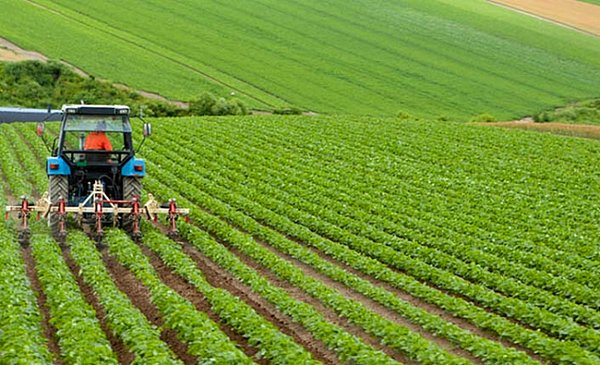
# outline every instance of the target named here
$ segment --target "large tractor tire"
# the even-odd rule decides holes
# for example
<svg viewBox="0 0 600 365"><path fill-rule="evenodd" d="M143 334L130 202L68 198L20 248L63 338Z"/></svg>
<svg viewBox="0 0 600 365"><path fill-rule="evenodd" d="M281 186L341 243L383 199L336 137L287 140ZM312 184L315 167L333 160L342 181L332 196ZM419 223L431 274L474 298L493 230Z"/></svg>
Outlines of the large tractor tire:
<svg viewBox="0 0 600 365"><path fill-rule="evenodd" d="M57 204L61 197L68 200L68 177L61 175L51 175L49 178L49 191L48 195L52 204ZM59 220L58 214L54 212L50 212L48 218L49 225L51 229L53 236L58 240L62 239L59 234L60 233Z"/></svg>
<svg viewBox="0 0 600 365"><path fill-rule="evenodd" d="M136 195L141 201L142 188L141 179L136 177L123 177L123 200L132 200ZM122 227L129 235L133 234L133 218L130 214L125 214L122 219Z"/></svg>

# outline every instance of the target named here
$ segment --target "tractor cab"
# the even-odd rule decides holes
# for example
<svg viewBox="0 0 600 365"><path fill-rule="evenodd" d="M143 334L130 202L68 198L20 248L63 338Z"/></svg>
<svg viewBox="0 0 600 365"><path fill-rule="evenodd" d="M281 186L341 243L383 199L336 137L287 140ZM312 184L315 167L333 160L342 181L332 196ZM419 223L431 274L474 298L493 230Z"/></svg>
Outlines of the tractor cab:
<svg viewBox="0 0 600 365"><path fill-rule="evenodd" d="M58 144L52 147L52 156L48 158L47 170L50 177L56 176L67 180L68 190L65 195L69 204L80 204L93 190L94 183L98 181L102 183L105 193L112 199L121 200L131 198L127 193L129 187L133 185L136 194L141 193L141 186L139 180L145 176L145 160L135 158L132 137L132 130L129 118L130 111L129 107L120 105L65 105L62 109L63 116L58 137Z"/></svg>
<svg viewBox="0 0 600 365"><path fill-rule="evenodd" d="M97 107L82 107L77 107L66 107L65 119L64 119L56 155L61 156L73 166L83 167L96 165L100 166L113 165L118 165L133 156L132 136L132 130L129 120L129 108L125 106Z"/></svg>

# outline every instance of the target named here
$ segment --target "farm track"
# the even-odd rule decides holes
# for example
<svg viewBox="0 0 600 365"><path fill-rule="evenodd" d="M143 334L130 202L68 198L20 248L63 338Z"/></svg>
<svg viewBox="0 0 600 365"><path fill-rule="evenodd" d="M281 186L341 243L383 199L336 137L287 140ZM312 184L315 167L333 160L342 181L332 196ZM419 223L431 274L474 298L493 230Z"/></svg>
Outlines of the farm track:
<svg viewBox="0 0 600 365"><path fill-rule="evenodd" d="M519 12L555 23L581 32L593 36L600 37L600 25L597 21L600 16L600 10L597 5L574 0L559 0L529 1L507 0L492 0L491 3Z"/></svg>

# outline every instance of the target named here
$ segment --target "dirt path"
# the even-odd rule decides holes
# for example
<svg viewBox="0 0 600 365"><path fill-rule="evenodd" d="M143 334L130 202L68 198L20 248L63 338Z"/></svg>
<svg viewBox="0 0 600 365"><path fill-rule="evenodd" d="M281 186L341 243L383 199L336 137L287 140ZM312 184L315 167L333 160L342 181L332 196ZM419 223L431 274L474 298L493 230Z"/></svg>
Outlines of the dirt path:
<svg viewBox="0 0 600 365"><path fill-rule="evenodd" d="M600 6L575 0L487 0L491 3L546 20L557 23L564 26L570 27L589 34L600 36Z"/></svg>
<svg viewBox="0 0 600 365"><path fill-rule="evenodd" d="M0 38L0 61L5 61L14 62L28 60L35 60L44 62L49 61L47 57L40 53L32 51L28 51L14 44L3 38Z"/></svg>

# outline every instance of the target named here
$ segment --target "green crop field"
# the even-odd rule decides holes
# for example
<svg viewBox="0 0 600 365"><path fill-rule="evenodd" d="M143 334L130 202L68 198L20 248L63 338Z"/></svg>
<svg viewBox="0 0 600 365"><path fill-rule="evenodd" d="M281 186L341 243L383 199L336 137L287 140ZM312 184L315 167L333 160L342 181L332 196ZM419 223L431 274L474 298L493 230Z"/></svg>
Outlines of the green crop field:
<svg viewBox="0 0 600 365"><path fill-rule="evenodd" d="M63 59L95 75L160 93L172 98L189 99L207 90L222 95L235 94L252 107L268 109L278 106L294 106L323 113L387 115L403 111L417 116L436 117L441 115L464 119L487 111L502 119L518 117L584 98L597 97L600 80L600 39L515 13L480 0L409 0L382 2L363 1L281 1L269 0L228 2L215 0L199 2L190 0L171 2L126 0L108 6L104 0L3 1L0 35L26 48L38 50L51 57Z"/></svg>
<svg viewBox="0 0 600 365"><path fill-rule="evenodd" d="M30 247L20 249L12 224L0 226L0 334L0 363L49 364L55 358L66 364L163 363L258 364L599 364L600 257L598 219L598 142L454 123L404 121L361 117L264 117L155 119L154 134L141 151L149 170L143 186L162 200L176 198L179 205L191 208L191 223L180 223L181 236L177 243L145 223L143 241L137 245L121 231L107 230L104 250L98 251L88 237L72 227L63 251L44 229L35 224ZM45 189L44 146L34 133L34 125L0 125L2 204L20 195ZM56 125L47 127L50 138L58 130Z"/></svg>
<svg viewBox="0 0 600 365"><path fill-rule="evenodd" d="M171 1L149 0L0 0L0 37L78 67L108 84L75 77L54 63L3 64L0 68L0 99L25 106L51 102L70 95L97 95L96 103L144 103L149 117L129 123L124 107L68 106L62 131L59 123L9 123L15 109L0 111L0 207L8 206L5 222L0 225L0 365L197 364L322 365L600 365L600 93L600 39L477 0L335 0ZM223 106L233 98L254 109L254 115L181 117L206 105L198 101L171 113L180 117L150 118L152 105L127 91L116 92L114 82L181 100L203 99ZM115 151L84 151L91 129L108 132ZM482 123L526 116L547 123ZM269 111L296 112L299 107L306 115L269 115ZM526 127L551 133L516 129Z"/></svg>

